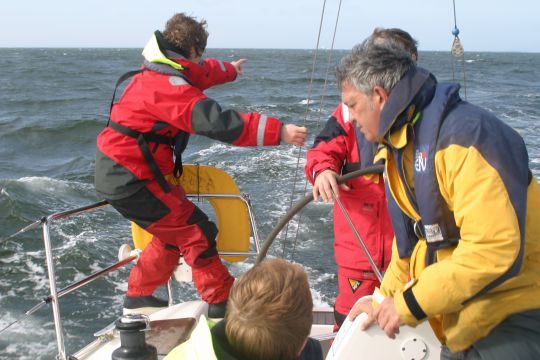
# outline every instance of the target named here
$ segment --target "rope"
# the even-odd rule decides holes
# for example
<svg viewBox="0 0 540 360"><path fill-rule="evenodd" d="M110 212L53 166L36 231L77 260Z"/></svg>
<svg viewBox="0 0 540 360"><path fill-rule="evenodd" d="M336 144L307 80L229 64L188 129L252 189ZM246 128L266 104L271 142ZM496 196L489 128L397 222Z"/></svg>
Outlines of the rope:
<svg viewBox="0 0 540 360"><path fill-rule="evenodd" d="M319 106L318 116L316 124L317 134L320 128L321 119L321 115L323 111L324 102L326 94L328 80L331 64L335 41L340 14L342 0L340 0L339 3L334 28L332 41L330 50L328 54L327 64L323 89ZM291 260L294 261L294 259L298 237L299 230L302 218L302 213L300 213L293 243L293 248L291 254ZM307 177L304 181L304 186L303 193L305 197L307 191L308 179L307 181Z"/></svg>
<svg viewBox="0 0 540 360"><path fill-rule="evenodd" d="M452 31L454 38L451 49L452 59L452 77L455 82L455 59L461 58L463 75L463 83L465 101L467 98L467 83L465 67L464 49L459 38L459 30L457 26L457 20L455 4L455 0L453 0L454 25L454 29Z"/></svg>
<svg viewBox="0 0 540 360"><path fill-rule="evenodd" d="M317 58L324 17L326 2L326 0L324 0L321 15L319 28L316 46L313 58L311 75L309 84L308 89L308 95L304 120L304 127L307 123L307 117L308 117L313 84L313 80L315 71L315 67ZM298 175L298 171L300 162L300 157L302 153L302 147L298 147L298 153L291 195L289 203L289 209L292 207L294 194L295 192ZM282 257L284 257L285 251L285 246L287 239L289 225L287 222L287 226L284 235L282 246Z"/></svg>
<svg viewBox="0 0 540 360"><path fill-rule="evenodd" d="M376 265L374 260L360 235L350 217L347 211L339 198L331 188L333 199L338 205L349 226L350 230L352 231L354 236L362 249L372 268L372 269L380 283L384 282L383 281L383 275Z"/></svg>

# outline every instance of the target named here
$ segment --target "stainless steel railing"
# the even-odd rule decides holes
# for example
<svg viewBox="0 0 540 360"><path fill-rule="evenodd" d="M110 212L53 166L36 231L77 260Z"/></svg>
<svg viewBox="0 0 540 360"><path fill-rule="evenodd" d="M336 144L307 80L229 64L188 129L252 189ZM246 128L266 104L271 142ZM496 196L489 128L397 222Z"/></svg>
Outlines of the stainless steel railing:
<svg viewBox="0 0 540 360"><path fill-rule="evenodd" d="M72 292L100 277L129 263L137 258L135 255L121 260L117 263L110 266L60 290L57 289L55 270L51 245L50 228L55 221L107 206L109 205L107 201L101 201L86 206L66 211L55 213L45 217L27 226L4 240L10 239L24 232L42 227L42 232L44 244L50 291L50 295L25 313L25 315L30 315L49 302L52 308L56 339L58 350L57 358L61 360L67 360L64 339L64 333L60 313L59 298ZM227 256L257 256L260 250L260 242L254 214L248 194L198 194L186 194L191 198L202 198L206 199L215 198L236 198L243 202L246 206L250 220L251 232L255 251L241 252L220 252L220 255ZM169 285L169 295L171 292Z"/></svg>

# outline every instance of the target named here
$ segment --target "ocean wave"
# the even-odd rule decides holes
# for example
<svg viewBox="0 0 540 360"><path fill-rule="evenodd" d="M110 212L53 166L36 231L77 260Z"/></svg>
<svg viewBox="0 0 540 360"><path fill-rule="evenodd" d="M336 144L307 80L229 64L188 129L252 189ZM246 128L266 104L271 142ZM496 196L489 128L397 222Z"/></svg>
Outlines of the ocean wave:
<svg viewBox="0 0 540 360"><path fill-rule="evenodd" d="M51 138L51 136L59 136L58 140L61 138L67 139L71 136L70 133L77 134L78 139L82 136L80 134L89 133L97 134L98 130L104 126L104 119L94 118L89 119L83 118L75 119L71 118L63 121L54 121L41 124L29 124L17 122L11 122L17 125L2 132L2 137L18 137L22 139L28 139L35 135L48 142L49 143L54 142L58 139Z"/></svg>
<svg viewBox="0 0 540 360"><path fill-rule="evenodd" d="M3 337L2 342L5 342L4 354L9 358L24 360L49 359L54 358L57 351L57 347L56 343L51 335L51 330L39 323L32 324L37 328L32 328L27 319L25 327L13 327L9 329Z"/></svg>
<svg viewBox="0 0 540 360"><path fill-rule="evenodd" d="M33 193L66 194L72 194L81 190L91 190L93 186L89 184L47 177L31 176L29 177L23 177L14 181Z"/></svg>

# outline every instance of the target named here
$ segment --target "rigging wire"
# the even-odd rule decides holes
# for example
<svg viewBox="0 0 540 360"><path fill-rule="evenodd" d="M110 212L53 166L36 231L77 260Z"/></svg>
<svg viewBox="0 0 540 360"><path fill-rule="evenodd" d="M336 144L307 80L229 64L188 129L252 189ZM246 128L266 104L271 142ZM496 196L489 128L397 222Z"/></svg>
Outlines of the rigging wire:
<svg viewBox="0 0 540 360"><path fill-rule="evenodd" d="M323 111L327 88L328 80L332 59L335 41L340 15L342 0L339 0L338 8L334 27L333 34L330 51L329 50L328 56L325 76L325 80L323 85L323 89L320 101L317 121L316 126L317 134L320 128L321 118ZM293 243L293 248L291 252L291 260L294 261L294 259L298 237L299 230L302 218L302 213L300 213L298 220ZM304 184L303 195L305 196L307 192L308 181L305 177Z"/></svg>
<svg viewBox="0 0 540 360"><path fill-rule="evenodd" d="M277 236L289 221L310 202L313 200L313 195L310 193L295 203L279 221L274 227L266 239L265 239L256 259L255 264L256 265L263 261ZM384 171L384 165L374 165L342 175L336 178L337 183L339 185L349 180L368 174L382 174Z"/></svg>
<svg viewBox="0 0 540 360"><path fill-rule="evenodd" d="M324 16L326 4L326 0L323 0L323 4L320 21L317 40L316 47L314 53L312 64L312 68L309 86L308 87L308 94L306 106L306 110L303 123L305 127L307 123L307 117L308 117L312 91L313 85L313 81L317 59ZM294 196L298 175L298 171L300 162L300 158L302 153L302 148L303 147L299 146L297 159L294 176L292 189L289 204L289 210L293 205ZM287 237L288 233L289 223L287 223L282 244L282 252L281 257L284 257L285 253L285 246L287 241Z"/></svg>
<svg viewBox="0 0 540 360"><path fill-rule="evenodd" d="M455 0L453 0L454 27L452 31L454 38L451 49L452 59L452 77L455 82L455 71L456 63L455 65L456 59L461 58L461 64L463 75L463 83L465 101L467 98L467 89L466 82L467 84L465 65L464 49L459 38L459 34L460 32L457 26L457 18L456 13Z"/></svg>

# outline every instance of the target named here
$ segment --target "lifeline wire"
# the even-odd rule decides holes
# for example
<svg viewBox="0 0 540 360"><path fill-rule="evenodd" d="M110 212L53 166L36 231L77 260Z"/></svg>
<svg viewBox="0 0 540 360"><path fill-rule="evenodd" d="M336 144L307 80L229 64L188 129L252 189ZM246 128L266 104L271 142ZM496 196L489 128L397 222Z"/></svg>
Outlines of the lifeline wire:
<svg viewBox="0 0 540 360"><path fill-rule="evenodd" d="M15 233L5 238L0 239L0 244L1 244L21 234L30 230L36 229L43 223L45 219L43 218L21 229Z"/></svg>
<svg viewBox="0 0 540 360"><path fill-rule="evenodd" d="M319 46L323 22L326 3L326 0L324 0L323 5L320 22L317 40L316 47L313 58L312 69L310 81L308 89L308 95L306 107L306 111L304 119L304 127L307 123L307 118L308 116L311 97L316 62ZM302 152L302 147L298 147L298 154L294 177L292 190L290 199L289 204L289 209L293 206L294 195L298 174L299 164L300 160L300 156ZM289 223L287 224L282 245L282 257L284 257L285 251L285 246L287 238Z"/></svg>
<svg viewBox="0 0 540 360"><path fill-rule="evenodd" d="M65 287L57 292L57 299L72 292L85 285L104 275L121 267L137 259L139 255L138 254L134 254L112 265L90 275L77 282L71 284ZM24 320L45 305L50 303L54 300L52 296L48 296L40 302L27 311L18 319L10 323L6 326L0 330L0 334L14 325Z"/></svg>
<svg viewBox="0 0 540 360"><path fill-rule="evenodd" d="M326 94L328 79L332 57L339 20L342 0L340 0L339 3L336 18L331 46L328 56L325 78L325 81L323 86L323 90L319 107L319 112L317 121L316 125L317 133L320 128L321 116L323 112L324 101ZM293 248L291 254L291 260L294 261L294 259L298 237L299 230L302 218L302 213L300 213L293 243ZM307 178L305 177L303 194L306 195L308 182Z"/></svg>

